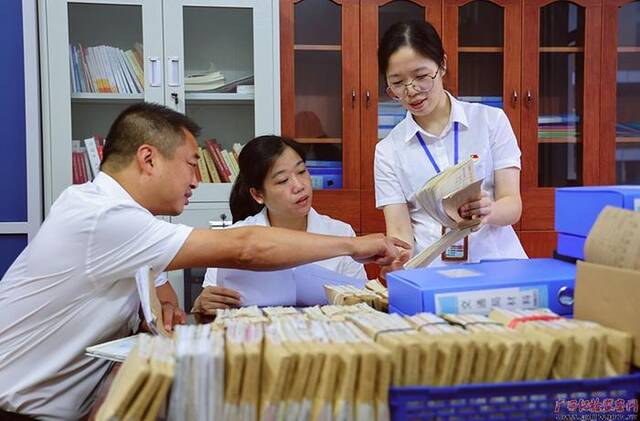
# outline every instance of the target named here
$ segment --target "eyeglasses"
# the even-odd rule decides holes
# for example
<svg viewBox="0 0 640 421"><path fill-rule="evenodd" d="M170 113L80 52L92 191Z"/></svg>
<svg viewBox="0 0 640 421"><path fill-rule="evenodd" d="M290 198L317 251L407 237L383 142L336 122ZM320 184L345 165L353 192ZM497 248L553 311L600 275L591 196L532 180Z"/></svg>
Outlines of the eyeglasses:
<svg viewBox="0 0 640 421"><path fill-rule="evenodd" d="M408 95L408 91L410 86L418 93L427 93L432 89L435 83L435 79L439 72L440 68L439 67L433 76L429 75L419 75L407 84L401 82L391 83L386 89L387 94L394 100L398 100L402 99Z"/></svg>

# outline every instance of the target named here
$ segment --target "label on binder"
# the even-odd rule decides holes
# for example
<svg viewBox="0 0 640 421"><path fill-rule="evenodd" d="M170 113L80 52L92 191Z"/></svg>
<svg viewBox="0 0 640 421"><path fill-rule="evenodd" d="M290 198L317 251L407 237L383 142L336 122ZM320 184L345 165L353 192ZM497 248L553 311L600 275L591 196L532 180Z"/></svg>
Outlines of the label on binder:
<svg viewBox="0 0 640 421"><path fill-rule="evenodd" d="M520 288L504 288L485 290L465 291L450 293L442 293L434 295L435 307L436 314L483 314L487 315L493 307L515 310L516 309L533 309L541 307L548 307L547 291L547 287L543 285Z"/></svg>

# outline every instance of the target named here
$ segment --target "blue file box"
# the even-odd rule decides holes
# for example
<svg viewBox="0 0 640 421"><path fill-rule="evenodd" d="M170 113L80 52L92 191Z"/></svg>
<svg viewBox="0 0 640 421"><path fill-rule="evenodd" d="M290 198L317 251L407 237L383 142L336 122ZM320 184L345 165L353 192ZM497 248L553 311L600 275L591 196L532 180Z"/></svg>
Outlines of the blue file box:
<svg viewBox="0 0 640 421"><path fill-rule="evenodd" d="M311 178L312 186L313 189L342 189L342 168L328 168L308 167Z"/></svg>
<svg viewBox="0 0 640 421"><path fill-rule="evenodd" d="M410 315L420 312L474 314L488 314L492 306L510 309L546 307L561 315L571 314L573 310L573 291L575 282L576 268L574 264L552 259L519 259L517 260L487 261L473 264L451 265L391 272L388 276L389 304L390 311Z"/></svg>
<svg viewBox="0 0 640 421"><path fill-rule="evenodd" d="M631 210L640 211L640 186L591 186L587 187L561 188L556 189L555 198L555 229L558 233L557 252L561 255L584 260L584 245L587 236L598 215L605 206L613 206Z"/></svg>

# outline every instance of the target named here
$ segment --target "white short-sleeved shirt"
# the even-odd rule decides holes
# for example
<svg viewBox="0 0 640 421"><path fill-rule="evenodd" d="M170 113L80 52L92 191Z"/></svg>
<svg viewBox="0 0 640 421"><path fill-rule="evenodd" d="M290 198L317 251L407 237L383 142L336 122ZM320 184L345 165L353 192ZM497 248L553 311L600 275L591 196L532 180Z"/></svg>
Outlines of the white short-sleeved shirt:
<svg viewBox="0 0 640 421"><path fill-rule="evenodd" d="M374 168L375 176L376 206L380 209L393 204L408 204L414 235L416 254L442 237L442 227L426 213L416 201L415 195L431 177L437 174L416 136L419 131L440 169L454 165L454 122L458 122L460 163L476 154L479 158L475 165L476 176L484 179L482 186L494 200L494 171L511 167L520 168L520 153L515 136L507 117L502 109L458 100L447 92L451 102L451 111L449 121L440 135L435 135L420 128L410 112L376 147ZM476 262L487 259L514 258L523 258L527 257L512 227L508 226L502 227L487 225L469 236L469 262ZM432 265L443 265L439 257Z"/></svg>
<svg viewBox="0 0 640 421"><path fill-rule="evenodd" d="M318 214L312 207L308 213L307 222L307 232L310 233L330 235L350 237L354 237L355 233L351 226L348 224L325 215ZM316 262L319 265L325 268L349 277L366 280L367 278L363 265L354 260L349 256L340 256ZM235 223L232 227L249 226L270 226L268 218L267 209L263 207L263 210L257 214ZM218 272L217 268L208 268L204 277L203 287L217 285L217 276ZM269 288L265 288L264 293L266 296L270 292ZM233 285L226 283L225 286L233 289ZM278 297L273 297L275 302Z"/></svg>
<svg viewBox="0 0 640 421"><path fill-rule="evenodd" d="M192 228L161 221L140 205L112 178L100 172L93 182L67 188L54 203L49 215L33 240L10 267L0 283L0 408L42 419L70 420L86 416L93 403L94 393L111 365L105 360L91 358L83 355L86 347L128 335L138 318L139 299L134 274L142 265L148 265L156 271L163 271L173 259L191 232Z"/></svg>

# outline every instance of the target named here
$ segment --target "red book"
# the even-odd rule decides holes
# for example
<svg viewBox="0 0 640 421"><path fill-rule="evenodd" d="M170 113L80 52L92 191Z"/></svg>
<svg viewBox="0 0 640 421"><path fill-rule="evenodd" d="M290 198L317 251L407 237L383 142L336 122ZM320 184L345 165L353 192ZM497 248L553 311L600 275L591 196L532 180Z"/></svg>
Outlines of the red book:
<svg viewBox="0 0 640 421"><path fill-rule="evenodd" d="M223 159L218 146L215 140L207 140L205 141L207 149L211 154L218 173L222 182L230 182L230 172Z"/></svg>

